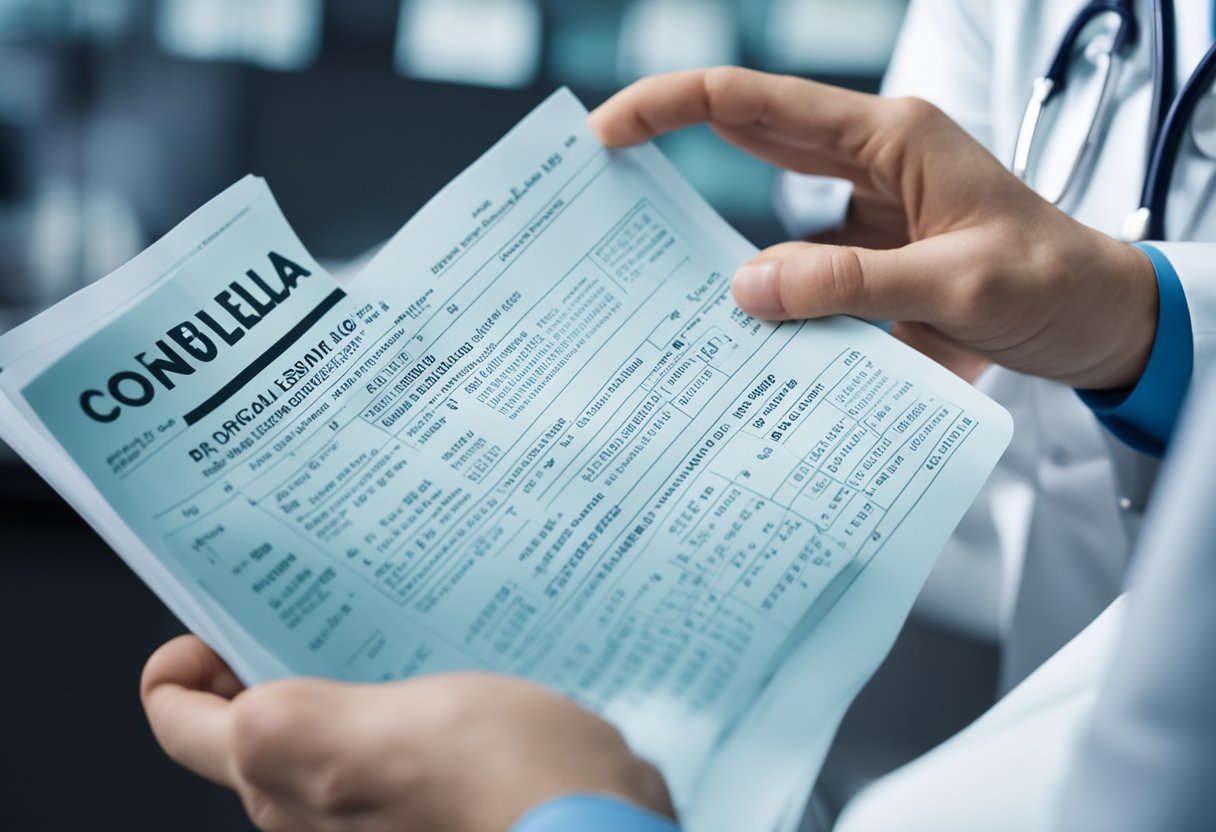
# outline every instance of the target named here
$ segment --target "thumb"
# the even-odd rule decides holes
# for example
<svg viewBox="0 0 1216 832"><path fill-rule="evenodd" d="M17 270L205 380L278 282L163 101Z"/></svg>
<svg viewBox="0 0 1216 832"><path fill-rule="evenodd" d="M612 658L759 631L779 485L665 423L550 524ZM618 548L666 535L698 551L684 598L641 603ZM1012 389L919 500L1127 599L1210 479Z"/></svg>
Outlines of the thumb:
<svg viewBox="0 0 1216 832"><path fill-rule="evenodd" d="M892 250L874 250L857 247L786 243L762 252L738 270L732 281L732 293L740 309L755 317L774 320L813 318L839 314L876 319L929 321L947 298L949 276L956 269L944 249L925 240Z"/></svg>

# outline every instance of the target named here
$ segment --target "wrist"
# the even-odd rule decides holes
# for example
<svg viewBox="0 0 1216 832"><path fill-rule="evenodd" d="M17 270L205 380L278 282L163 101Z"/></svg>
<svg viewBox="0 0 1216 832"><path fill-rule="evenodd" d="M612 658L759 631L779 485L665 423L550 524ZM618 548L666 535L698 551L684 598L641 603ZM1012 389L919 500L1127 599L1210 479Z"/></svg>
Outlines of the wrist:
<svg viewBox="0 0 1216 832"><path fill-rule="evenodd" d="M1147 366L1157 333L1159 302L1157 278L1153 264L1145 252L1095 231L1100 240L1100 256L1094 259L1087 279L1093 281L1092 305L1078 309L1078 314L1092 318L1083 329L1097 328L1090 335L1094 340L1095 358L1090 367L1071 381L1073 386L1084 389L1112 391L1128 390L1135 386Z"/></svg>
<svg viewBox="0 0 1216 832"><path fill-rule="evenodd" d="M1190 385L1194 361L1194 343L1189 306L1184 288L1172 263L1156 246L1138 243L1137 248L1149 257L1156 275L1158 292L1158 318L1155 337L1147 364L1133 387L1119 391L1079 391L1082 399L1117 437L1139 451L1160 457L1167 448Z"/></svg>
<svg viewBox="0 0 1216 832"><path fill-rule="evenodd" d="M1148 363L1157 333L1160 300L1156 272L1148 254L1132 245L1113 241L1117 251L1119 273L1125 277L1127 314L1119 317L1126 325L1111 338L1119 349L1112 367L1112 379L1108 389L1131 389L1141 377Z"/></svg>

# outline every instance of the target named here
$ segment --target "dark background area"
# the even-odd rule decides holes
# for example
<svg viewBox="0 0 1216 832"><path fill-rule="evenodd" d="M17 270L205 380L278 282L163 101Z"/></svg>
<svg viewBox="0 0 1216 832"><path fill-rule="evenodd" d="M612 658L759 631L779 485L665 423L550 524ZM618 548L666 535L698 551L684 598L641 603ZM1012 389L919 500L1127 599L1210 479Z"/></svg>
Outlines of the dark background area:
<svg viewBox="0 0 1216 832"><path fill-rule="evenodd" d="M253 829L234 796L173 765L156 745L139 706L138 681L143 661L160 643L183 631L181 625L80 519L39 482L16 482L28 474L9 472L0 513L4 545L0 566L0 609L4 610L0 641L3 663L0 759L0 827L9 830L108 830L132 832ZM17 497L8 490L17 484L23 492Z"/></svg>
<svg viewBox="0 0 1216 832"><path fill-rule="evenodd" d="M179 0L0 0L0 333L118 265L248 171L266 178L300 237L318 258L339 268L393 233L411 214L553 89L568 83L590 108L638 73L629 62L628 19L644 13L648 0L540 1L540 54L529 80L504 86L462 83L405 71L393 61L401 4L395 0L208 0L213 10L297 3L320 10L320 47L297 66L267 67L247 58L182 56L157 31L157 15ZM156 748L140 709L136 688L142 663L157 645L182 631L181 625L68 506L0 444L0 654L3 658L0 759L0 828L8 830L237 830L250 828L235 797L178 769ZM820 797L829 814L869 779L930 747L979 713L991 697L995 672L994 649L912 622L885 666L851 711L821 780ZM731 62L807 75L861 89L876 90L883 59L858 65L836 33L846 12L869 21L870 40L856 48L873 52L873 27L896 25L904 0L798 0L836 26L806 29L806 64L779 50L772 22L794 7L779 0L654 0L650 5L728 23ZM783 238L768 201L774 173L699 130L665 140L662 148L723 215L759 246ZM814 36L830 41L842 64L821 61ZM961 679L958 662L974 671Z"/></svg>

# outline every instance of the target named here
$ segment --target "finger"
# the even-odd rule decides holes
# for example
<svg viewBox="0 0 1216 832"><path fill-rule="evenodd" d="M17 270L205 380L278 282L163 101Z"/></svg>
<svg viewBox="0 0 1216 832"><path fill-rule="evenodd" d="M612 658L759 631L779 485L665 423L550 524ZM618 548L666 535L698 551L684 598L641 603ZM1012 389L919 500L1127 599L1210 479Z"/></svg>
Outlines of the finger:
<svg viewBox="0 0 1216 832"><path fill-rule="evenodd" d="M194 635L183 635L168 642L155 651L145 665L141 678L141 697L158 684L172 682L192 689L214 693L225 698L231 698L245 688L219 655Z"/></svg>
<svg viewBox="0 0 1216 832"><path fill-rule="evenodd" d="M711 127L720 138L743 151L783 170L818 176L829 176L850 180L857 189L871 188L873 184L871 172L848 154L833 146L825 145L817 146L780 133L771 128L754 125L728 126L716 124Z"/></svg>
<svg viewBox="0 0 1216 832"><path fill-rule="evenodd" d="M942 247L923 241L896 249L882 250L810 244L786 244L774 255L761 255L738 270L732 281L732 295L741 309L754 317L776 320L811 318L842 314L868 318L933 322L949 304L951 265Z"/></svg>
<svg viewBox="0 0 1216 832"><path fill-rule="evenodd" d="M659 75L640 80L615 95L590 114L589 123L604 144L614 147L636 144L675 130L703 122L722 127L763 126L785 136L800 136L813 145L853 146L844 139L866 134L872 118L874 97L787 76L777 76L734 67L720 67Z"/></svg>
<svg viewBox="0 0 1216 832"><path fill-rule="evenodd" d="M141 682L141 694L146 714L157 741L172 759L201 776L231 788L236 787L228 744L230 733L231 705L227 696L239 689L240 684L220 658L194 636L183 636L164 645L148 660Z"/></svg>
<svg viewBox="0 0 1216 832"><path fill-rule="evenodd" d="M763 263L783 259L804 248L806 243L798 241L789 241L771 245L757 253L746 265Z"/></svg>

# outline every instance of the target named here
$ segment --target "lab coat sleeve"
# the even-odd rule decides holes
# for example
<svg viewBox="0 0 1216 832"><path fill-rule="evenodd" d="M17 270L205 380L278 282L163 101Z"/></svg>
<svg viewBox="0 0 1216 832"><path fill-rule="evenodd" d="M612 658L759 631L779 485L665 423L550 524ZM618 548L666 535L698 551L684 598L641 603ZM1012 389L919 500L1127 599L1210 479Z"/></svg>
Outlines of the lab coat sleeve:
<svg viewBox="0 0 1216 832"><path fill-rule="evenodd" d="M1144 372L1132 390L1118 393L1079 391L1082 398L1109 430L1136 450L1160 457L1168 445L1189 387L1195 362L1195 328L1188 296L1181 278L1172 261L1155 245L1140 245L1141 249L1148 254L1156 272L1159 292L1159 314L1154 344ZM1193 281L1200 293L1206 288L1203 281ZM1216 275L1208 275L1208 284Z"/></svg>
<svg viewBox="0 0 1216 832"><path fill-rule="evenodd" d="M1150 247L1159 251L1172 266L1185 295L1192 338L1192 362L1194 378L1201 379L1211 375L1212 368L1216 366L1216 242L1153 242Z"/></svg>
<svg viewBox="0 0 1216 832"><path fill-rule="evenodd" d="M568 795L547 802L532 810L512 826L511 832L568 832L573 829L582 832L678 832L677 826L668 819L623 801L599 795Z"/></svg>
<svg viewBox="0 0 1216 832"><path fill-rule="evenodd" d="M882 94L891 97L912 96L925 99L939 107L981 143L992 149L992 108L993 52L991 37L993 0L912 0L883 83Z"/></svg>
<svg viewBox="0 0 1216 832"><path fill-rule="evenodd" d="M1216 405L1216 375L1197 371L1195 388L1169 458L1134 562L1124 631L1086 730L1081 736L1063 792L1057 831L1098 830L1109 832L1216 829L1216 789L1212 789L1216 760L1216 668L1211 659L1216 652L1216 564L1211 543L1216 535L1216 514L1212 510L1212 497L1216 490L1216 436L1211 429L1211 414Z"/></svg>

